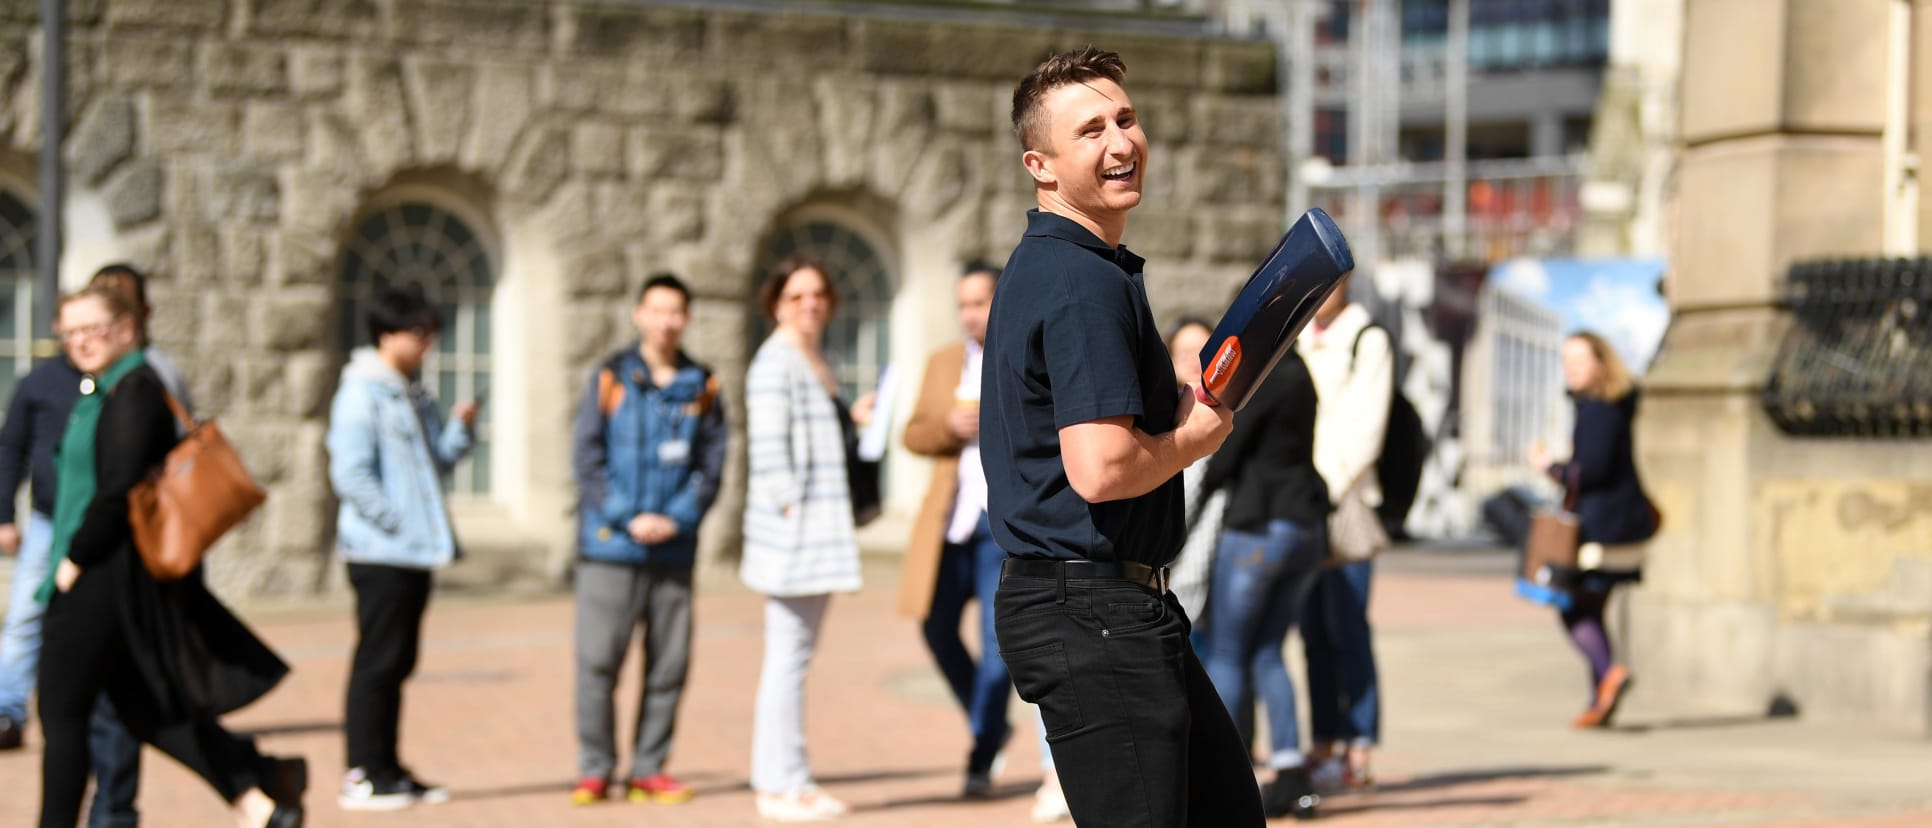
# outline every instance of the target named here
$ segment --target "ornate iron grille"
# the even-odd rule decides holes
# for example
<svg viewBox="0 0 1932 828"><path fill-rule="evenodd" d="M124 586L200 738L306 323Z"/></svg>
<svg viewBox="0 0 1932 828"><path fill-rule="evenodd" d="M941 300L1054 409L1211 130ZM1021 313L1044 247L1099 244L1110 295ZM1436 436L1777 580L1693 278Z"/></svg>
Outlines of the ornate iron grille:
<svg viewBox="0 0 1932 828"><path fill-rule="evenodd" d="M1793 324L1783 338L1761 400L1767 412L1780 429L1795 435L1857 437L1932 437L1932 258L1831 260L1794 264L1787 279L1786 300Z"/></svg>

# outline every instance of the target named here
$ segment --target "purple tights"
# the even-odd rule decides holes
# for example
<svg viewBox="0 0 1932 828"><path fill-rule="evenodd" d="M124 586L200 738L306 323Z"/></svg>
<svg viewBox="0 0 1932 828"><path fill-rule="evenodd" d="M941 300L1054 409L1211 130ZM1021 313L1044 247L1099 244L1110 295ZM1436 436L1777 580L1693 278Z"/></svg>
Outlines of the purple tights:
<svg viewBox="0 0 1932 828"><path fill-rule="evenodd" d="M1570 609L1562 612L1560 617L1574 644L1588 661L1591 675L1590 702L1594 705L1596 688L1613 663L1612 648L1603 620L1604 608L1608 598L1608 591L1578 590L1573 593L1574 603Z"/></svg>

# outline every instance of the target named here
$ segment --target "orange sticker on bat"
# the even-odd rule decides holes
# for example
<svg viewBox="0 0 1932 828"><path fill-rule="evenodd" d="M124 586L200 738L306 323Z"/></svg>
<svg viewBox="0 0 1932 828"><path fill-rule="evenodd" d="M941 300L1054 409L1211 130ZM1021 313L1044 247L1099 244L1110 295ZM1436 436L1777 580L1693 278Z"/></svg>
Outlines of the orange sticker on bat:
<svg viewBox="0 0 1932 828"><path fill-rule="evenodd" d="M1242 355L1238 337L1228 337L1207 367L1203 380L1204 387L1212 394L1218 398L1239 367Z"/></svg>

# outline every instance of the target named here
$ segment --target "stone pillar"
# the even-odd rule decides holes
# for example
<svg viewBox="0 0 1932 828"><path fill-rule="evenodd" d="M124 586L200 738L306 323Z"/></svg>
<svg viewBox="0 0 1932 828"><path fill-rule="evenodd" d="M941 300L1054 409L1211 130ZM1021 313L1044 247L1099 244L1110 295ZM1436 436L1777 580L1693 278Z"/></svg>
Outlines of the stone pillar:
<svg viewBox="0 0 1932 828"><path fill-rule="evenodd" d="M1625 655L1656 697L1760 708L1779 694L1790 696L1807 716L1875 720L1923 730L1927 724L1928 623L1932 590L1901 589L1932 574L1932 521L1919 514L1932 480L1932 447L1921 441L1795 439L1776 431L1757 401L1788 319L1779 308L1781 282L1794 260L1833 256L1876 256L1882 253L1888 49L1892 4L1881 0L1687 0L1676 225L1668 287L1675 320L1649 376L1638 432L1639 465L1666 524L1652 545L1644 584L1632 593Z"/></svg>

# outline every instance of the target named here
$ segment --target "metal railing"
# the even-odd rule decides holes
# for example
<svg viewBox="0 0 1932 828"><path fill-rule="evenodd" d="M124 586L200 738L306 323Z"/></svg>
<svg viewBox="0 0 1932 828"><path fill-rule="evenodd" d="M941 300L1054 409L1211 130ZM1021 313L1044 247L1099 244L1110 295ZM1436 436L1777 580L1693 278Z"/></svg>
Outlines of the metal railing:
<svg viewBox="0 0 1932 828"><path fill-rule="evenodd" d="M1778 428L1793 435L1851 437L1932 437L1932 295L1932 258L1908 259L1854 259L1805 262L1791 267L1784 297L1793 322L1783 338L1760 400Z"/></svg>

